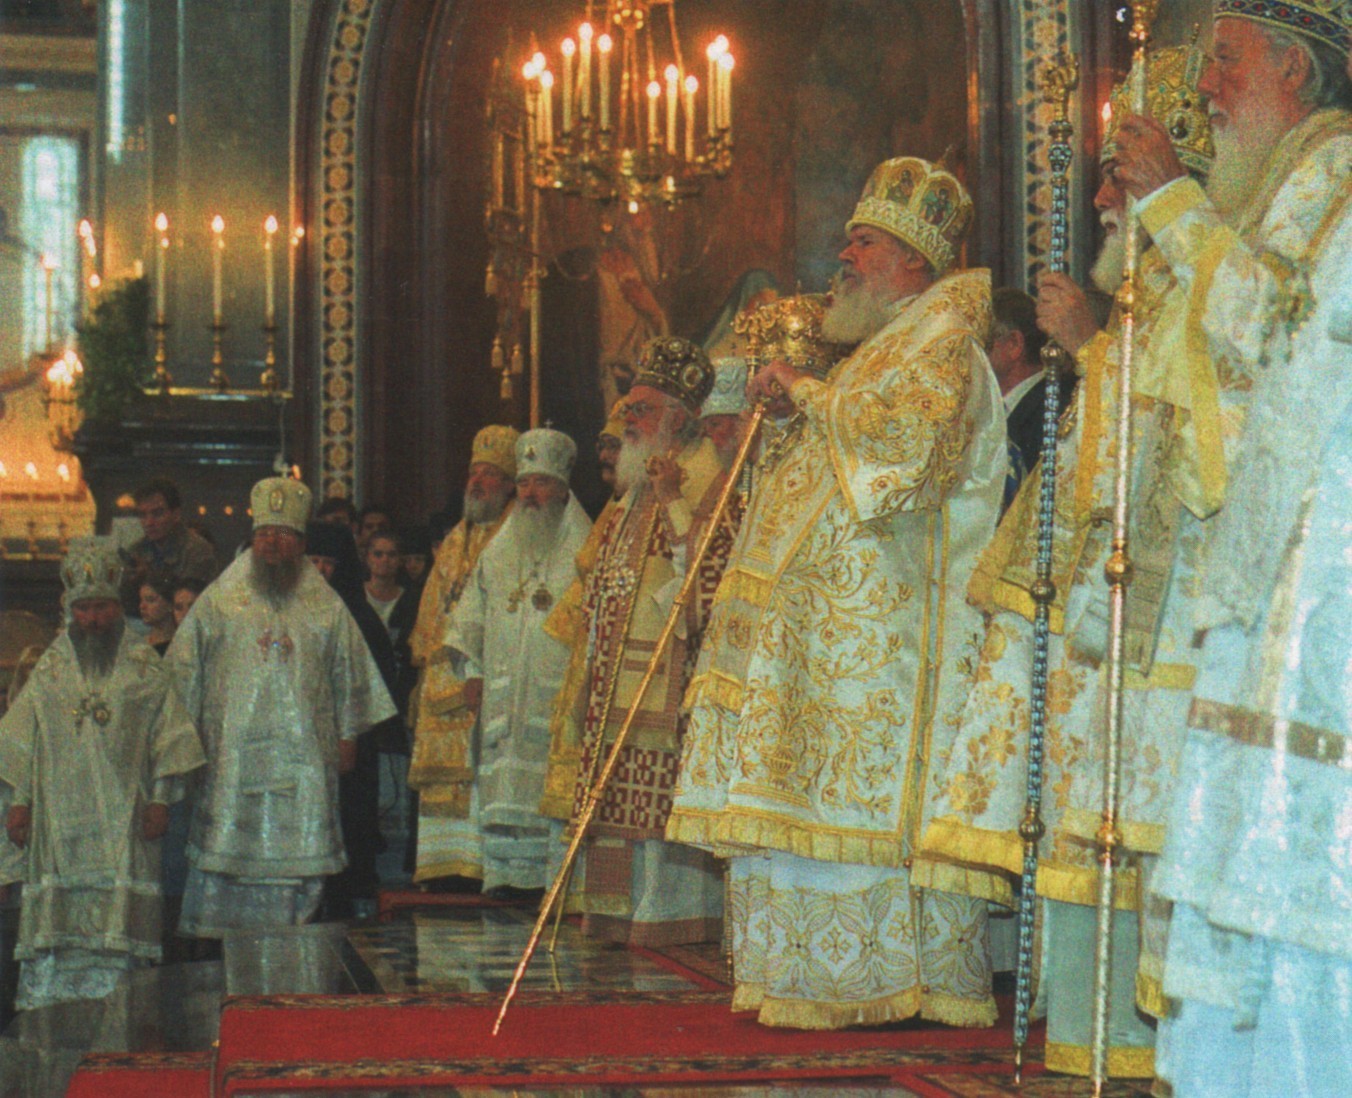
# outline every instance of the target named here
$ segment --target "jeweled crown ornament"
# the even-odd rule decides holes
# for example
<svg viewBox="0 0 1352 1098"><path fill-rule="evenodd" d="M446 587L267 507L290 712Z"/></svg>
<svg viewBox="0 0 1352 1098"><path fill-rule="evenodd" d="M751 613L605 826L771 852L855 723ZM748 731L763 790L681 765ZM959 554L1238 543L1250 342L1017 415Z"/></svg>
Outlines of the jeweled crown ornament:
<svg viewBox="0 0 1352 1098"><path fill-rule="evenodd" d="M1215 155L1210 122L1205 98L1198 90L1198 83L1207 63L1206 53L1194 45L1155 49L1147 59L1147 113L1164 127L1182 164L1190 170L1205 174L1210 171ZM1130 113L1130 77L1125 81L1115 86L1110 94L1106 130L1100 158L1104 163L1116 155L1116 138L1121 121Z"/></svg>
<svg viewBox="0 0 1352 1098"><path fill-rule="evenodd" d="M577 448L573 439L562 432L548 428L536 428L523 433L516 442L515 453L518 479L533 474L543 474L568 483L576 458Z"/></svg>
<svg viewBox="0 0 1352 1098"><path fill-rule="evenodd" d="M826 296L821 294L800 294L771 302L735 319L734 330L746 337L748 359L754 371L776 359L783 359L796 369L805 371L819 379L824 379L849 350L846 346L824 340L820 334L826 307Z"/></svg>
<svg viewBox="0 0 1352 1098"><path fill-rule="evenodd" d="M259 481L254 487L251 494L251 507L254 530L266 527L283 527L303 535L311 513L311 491L303 482L289 477L270 477Z"/></svg>
<svg viewBox="0 0 1352 1098"><path fill-rule="evenodd" d="M946 273L954 264L973 217L973 202L958 179L947 170L918 157L898 157L882 162L872 173L852 217L846 227L848 231L862 225L872 226L891 234L912 247L927 259L939 275Z"/></svg>
<svg viewBox="0 0 1352 1098"><path fill-rule="evenodd" d="M476 435L472 444L470 464L486 463L494 466L513 478L517 475L516 454L516 445L519 438L519 432L510 426L490 425L481 429Z"/></svg>
<svg viewBox="0 0 1352 1098"><path fill-rule="evenodd" d="M1246 19L1300 34L1330 46L1346 55L1352 42L1352 0L1217 0L1214 11L1215 18L1230 17Z"/></svg>
<svg viewBox="0 0 1352 1098"><path fill-rule="evenodd" d="M82 600L119 598L119 583L124 569L115 544L111 538L100 536L72 539L68 552L61 565L61 577L65 592L67 606Z"/></svg>
<svg viewBox="0 0 1352 1098"><path fill-rule="evenodd" d="M714 384L714 370L703 350L693 342L677 337L666 336L653 339L644 345L638 359L634 386L645 385L656 389L680 401L692 415L697 415Z"/></svg>

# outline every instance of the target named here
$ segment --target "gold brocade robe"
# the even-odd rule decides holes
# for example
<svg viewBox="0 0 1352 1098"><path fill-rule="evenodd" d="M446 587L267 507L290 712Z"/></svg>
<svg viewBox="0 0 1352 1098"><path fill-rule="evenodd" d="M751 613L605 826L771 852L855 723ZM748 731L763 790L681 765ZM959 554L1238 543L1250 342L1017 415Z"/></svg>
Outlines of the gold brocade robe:
<svg viewBox="0 0 1352 1098"><path fill-rule="evenodd" d="M971 270L948 276L899 306L887 326L836 367L826 382L802 378L791 391L805 422L796 442L757 482L746 523L717 596L698 669L687 696L692 715L668 837L730 855L767 848L822 861L900 868L909 857L931 752L935 702L959 680L955 662L980 625L963 596L977 555L994 528L1006 465L1003 410L982 346L989 324L989 274Z"/></svg>
<svg viewBox="0 0 1352 1098"><path fill-rule="evenodd" d="M463 519L448 533L436 551L433 565L421 598L416 623L409 639L414 665L421 669L414 704L414 743L408 778L409 786L419 791L419 812L423 816L464 818L468 814L470 787L473 781L472 744L476 715L462 704L463 682L454 674L449 650L445 646L446 629L466 581L481 553L512 511L511 502L492 523L472 524Z"/></svg>

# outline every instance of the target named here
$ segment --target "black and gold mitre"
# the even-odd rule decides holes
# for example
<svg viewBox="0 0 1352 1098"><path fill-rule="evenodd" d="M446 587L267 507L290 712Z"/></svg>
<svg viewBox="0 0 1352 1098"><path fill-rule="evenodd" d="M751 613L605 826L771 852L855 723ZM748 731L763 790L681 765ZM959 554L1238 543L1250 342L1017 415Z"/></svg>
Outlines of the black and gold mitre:
<svg viewBox="0 0 1352 1098"><path fill-rule="evenodd" d="M1152 51L1147 57L1146 114L1163 126L1180 161L1186 168L1204 175L1209 173L1215 156L1210 121L1205 98L1198 90L1198 84L1207 63L1206 53L1194 45L1163 48ZM1109 112L1100 161L1105 162L1115 157L1118 130L1122 120L1132 113L1130 90L1133 76L1129 75L1127 79L1113 88L1109 101Z"/></svg>
<svg viewBox="0 0 1352 1098"><path fill-rule="evenodd" d="M683 338L666 336L652 339L640 351L633 385L654 388L680 401L692 414L697 416L714 383L715 371L704 351L697 345Z"/></svg>
<svg viewBox="0 0 1352 1098"><path fill-rule="evenodd" d="M797 370L804 371L819 379L824 379L837 362L847 353L847 346L823 340L821 328L826 306L826 296L821 294L801 294L776 300L734 320L734 331L746 337L747 353L753 372L772 361L781 358Z"/></svg>

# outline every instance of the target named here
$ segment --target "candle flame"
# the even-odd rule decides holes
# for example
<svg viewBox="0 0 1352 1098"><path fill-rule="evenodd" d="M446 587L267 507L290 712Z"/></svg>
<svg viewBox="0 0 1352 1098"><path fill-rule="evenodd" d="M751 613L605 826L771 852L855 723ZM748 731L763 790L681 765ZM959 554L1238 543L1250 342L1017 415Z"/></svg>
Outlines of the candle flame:
<svg viewBox="0 0 1352 1098"><path fill-rule="evenodd" d="M581 40L585 42L589 42L593 38L594 30L592 26L589 22L584 22L579 27L578 35Z"/></svg>
<svg viewBox="0 0 1352 1098"><path fill-rule="evenodd" d="M522 65L522 76L528 82L534 80L538 73L533 61L529 61Z"/></svg>
<svg viewBox="0 0 1352 1098"><path fill-rule="evenodd" d="M224 232L225 224L223 217L218 214L213 217L211 224L211 231L219 237Z"/></svg>
<svg viewBox="0 0 1352 1098"><path fill-rule="evenodd" d="M41 264L45 271L54 271L59 269L59 265L55 257L48 253L44 253L41 258Z"/></svg>
<svg viewBox="0 0 1352 1098"><path fill-rule="evenodd" d="M25 466L25 473L32 479L36 480L38 477L38 471L35 463L30 461Z"/></svg>
<svg viewBox="0 0 1352 1098"><path fill-rule="evenodd" d="M1101 110L1101 117L1105 126L1111 122L1112 116L1112 106L1110 102L1105 102Z"/></svg>
<svg viewBox="0 0 1352 1098"><path fill-rule="evenodd" d="M650 99L659 99L662 93L661 85L658 81L654 80L647 85L647 94Z"/></svg>
<svg viewBox="0 0 1352 1098"><path fill-rule="evenodd" d="M292 240L293 244L298 244L305 237L305 227L297 225L293 230L292 235Z"/></svg>
<svg viewBox="0 0 1352 1098"><path fill-rule="evenodd" d="M0 462L0 477L8 477L8 472L3 462Z"/></svg>
<svg viewBox="0 0 1352 1098"><path fill-rule="evenodd" d="M58 465L57 470L59 476L62 481L68 482L71 478L69 467L65 462Z"/></svg>
<svg viewBox="0 0 1352 1098"><path fill-rule="evenodd" d="M277 218L273 215L269 215L264 222L264 228L266 233L271 236L277 233L279 226Z"/></svg>
<svg viewBox="0 0 1352 1098"><path fill-rule="evenodd" d="M161 212L156 216L154 224L157 231L162 234L168 231L169 225L169 221L165 213Z"/></svg>
<svg viewBox="0 0 1352 1098"><path fill-rule="evenodd" d="M531 57L531 63L534 67L537 73L542 72L547 66L547 60L545 56L542 52L538 51Z"/></svg>
<svg viewBox="0 0 1352 1098"><path fill-rule="evenodd" d="M716 59L720 57L728 51L730 45L729 41L725 35L719 34L706 50L707 54L710 59Z"/></svg>
<svg viewBox="0 0 1352 1098"><path fill-rule="evenodd" d="M693 95L698 91L699 85L698 79L692 74L687 76L684 82L686 92Z"/></svg>
<svg viewBox="0 0 1352 1098"><path fill-rule="evenodd" d="M577 48L576 42L570 37L563 39L561 50L565 57L572 57L575 55Z"/></svg>
<svg viewBox="0 0 1352 1098"><path fill-rule="evenodd" d="M92 237L93 231L91 223L88 219L81 219L78 225L78 233L81 238L86 240Z"/></svg>
<svg viewBox="0 0 1352 1098"><path fill-rule="evenodd" d="M603 54L611 52L613 48L613 40L609 34L602 34L597 40L597 49Z"/></svg>
<svg viewBox="0 0 1352 1098"><path fill-rule="evenodd" d="M725 52L718 59L719 66L726 71L731 72L735 65L735 58L731 53Z"/></svg>
<svg viewBox="0 0 1352 1098"><path fill-rule="evenodd" d="M664 76L668 82L676 82L679 78L679 71L675 64L669 64L664 71Z"/></svg>
<svg viewBox="0 0 1352 1098"><path fill-rule="evenodd" d="M552 88L554 84L554 77L551 71L547 69L540 74L540 82L542 87L547 90Z"/></svg>
<svg viewBox="0 0 1352 1098"><path fill-rule="evenodd" d="M101 277L96 273L92 273L89 277L88 283L90 290L96 290L100 288L101 284Z"/></svg>

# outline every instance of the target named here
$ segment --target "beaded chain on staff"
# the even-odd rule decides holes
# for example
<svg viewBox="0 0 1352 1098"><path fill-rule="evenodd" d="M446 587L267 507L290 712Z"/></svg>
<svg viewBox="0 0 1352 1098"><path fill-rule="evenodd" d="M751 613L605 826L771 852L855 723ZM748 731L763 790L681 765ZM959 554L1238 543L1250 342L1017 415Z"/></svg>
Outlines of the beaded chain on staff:
<svg viewBox="0 0 1352 1098"><path fill-rule="evenodd" d="M1130 396L1135 340L1135 314L1138 288L1139 222L1129 204L1126 221L1124 279L1117 296L1121 328L1121 361L1118 391L1117 441L1111 554L1104 568L1109 590L1108 708L1104 758L1102 820L1098 834L1100 872L1097 905L1091 1072L1094 1098L1101 1098L1106 1080L1109 1039L1112 932L1116 862L1122 839L1118 822L1122 724L1126 588L1131 578L1131 562L1128 550L1128 519L1131 448ZM1159 0L1133 0L1131 38L1135 48L1130 83L1131 110L1138 115L1146 112L1147 48Z"/></svg>
<svg viewBox="0 0 1352 1098"><path fill-rule="evenodd" d="M1070 355L1058 345L1049 341L1041 351L1045 383L1045 400L1040 461L1040 485L1037 536L1036 578L1031 591L1035 604L1033 657L1025 809L1018 831L1023 844L1023 864L1018 912L1018 935L1014 1033L1016 1085L1021 1081L1032 993L1033 948L1039 844L1045 832L1041 812L1048 681L1049 614L1056 592L1052 577L1060 381L1069 367ZM1065 273L1068 238L1068 172L1073 156L1073 128L1067 115L1069 98L1079 82L1077 58L1063 50L1057 63L1047 65L1041 80L1044 99L1056 107L1056 115L1050 126L1051 204L1051 240L1048 261L1049 270Z"/></svg>

